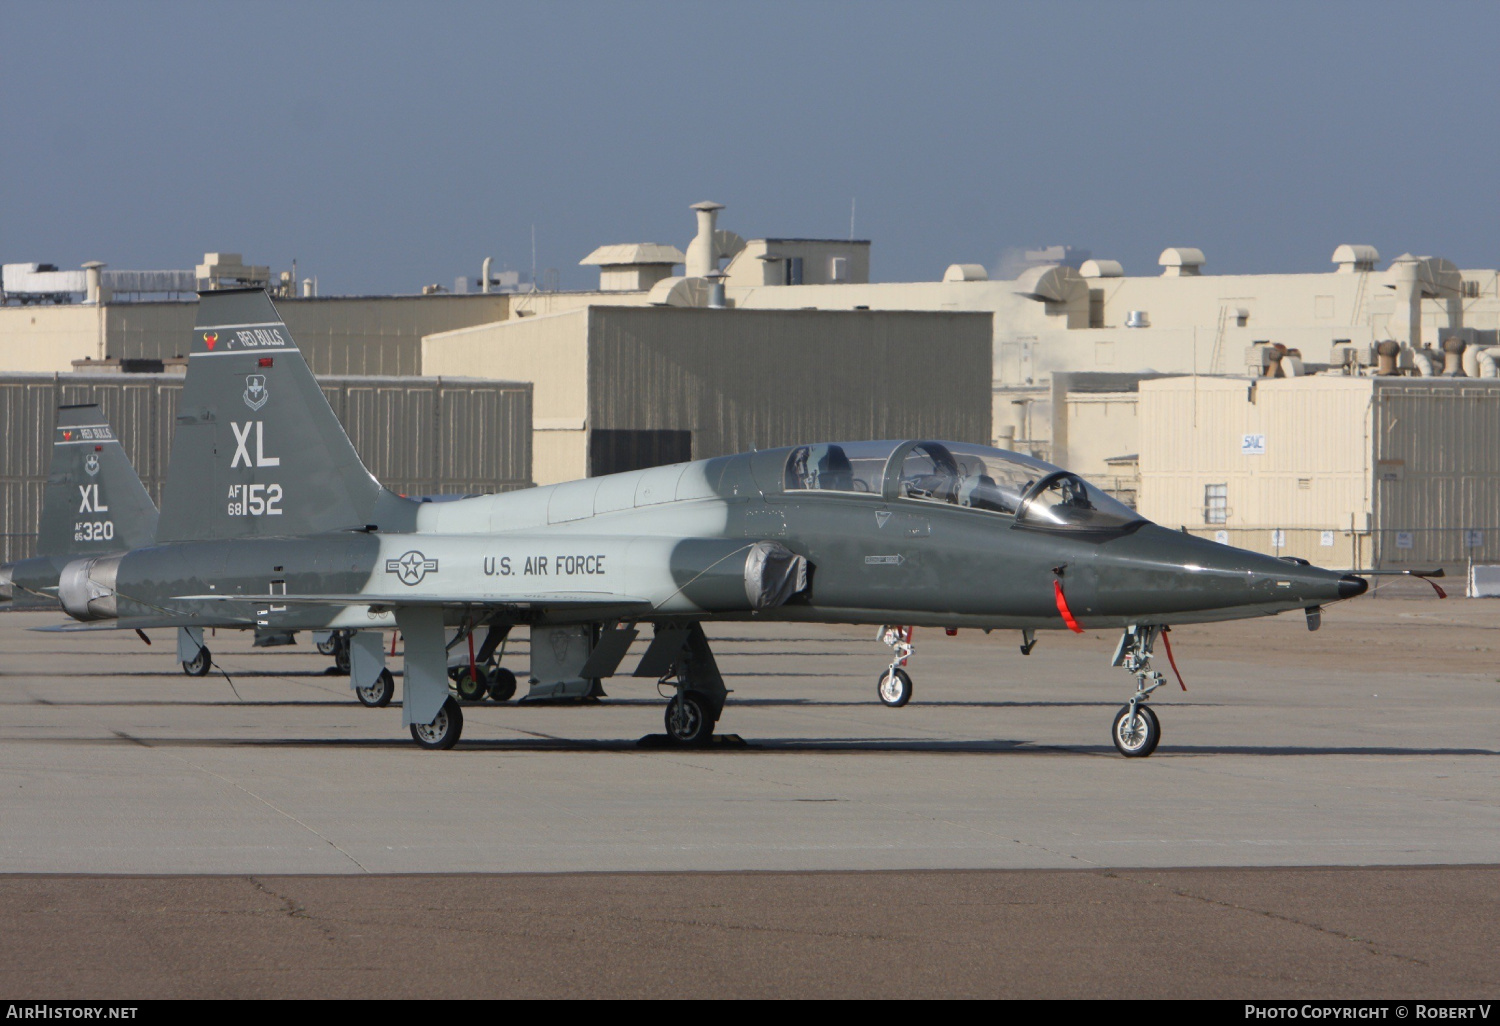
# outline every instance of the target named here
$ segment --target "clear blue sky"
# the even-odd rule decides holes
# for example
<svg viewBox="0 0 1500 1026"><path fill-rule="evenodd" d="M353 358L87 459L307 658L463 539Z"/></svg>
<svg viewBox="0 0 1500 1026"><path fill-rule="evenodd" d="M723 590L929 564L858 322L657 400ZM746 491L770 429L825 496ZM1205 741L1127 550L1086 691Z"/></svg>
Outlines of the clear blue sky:
<svg viewBox="0 0 1500 1026"><path fill-rule="evenodd" d="M747 236L847 236L851 196L857 197L857 235L872 239L876 280L936 279L951 261L995 265L1006 248L1064 242L1124 261L1128 273L1152 273L1164 245L1202 247L1211 273L1326 269L1338 242L1374 243L1387 260L1404 250L1443 255L1465 267L1498 265L1500 4L1466 3L753 3L93 3L0 1L0 260L77 264L99 258L118 268L188 268L207 250L242 251L247 261L318 274L324 292L408 291L477 271L482 256L525 271L536 224L539 267L559 267L564 287L591 286L597 273L576 264L596 244L653 240L685 245L693 230L688 203L709 198L728 204L721 224Z"/></svg>

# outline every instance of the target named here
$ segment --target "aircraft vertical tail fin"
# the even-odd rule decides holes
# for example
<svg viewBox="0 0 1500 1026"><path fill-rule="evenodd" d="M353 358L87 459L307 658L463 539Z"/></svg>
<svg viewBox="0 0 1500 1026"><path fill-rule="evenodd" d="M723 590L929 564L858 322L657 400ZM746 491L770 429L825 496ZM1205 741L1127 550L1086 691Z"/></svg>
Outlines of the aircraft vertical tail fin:
<svg viewBox="0 0 1500 1026"><path fill-rule="evenodd" d="M38 556L78 556L121 551L154 543L158 519L158 511L98 404L59 406L48 480L43 495L37 550Z"/></svg>
<svg viewBox="0 0 1500 1026"><path fill-rule="evenodd" d="M189 367L180 399L158 533L160 541L307 535L376 525L388 530L408 529L415 520L414 504L384 489L365 467L271 301L261 288L202 292L189 352Z"/></svg>

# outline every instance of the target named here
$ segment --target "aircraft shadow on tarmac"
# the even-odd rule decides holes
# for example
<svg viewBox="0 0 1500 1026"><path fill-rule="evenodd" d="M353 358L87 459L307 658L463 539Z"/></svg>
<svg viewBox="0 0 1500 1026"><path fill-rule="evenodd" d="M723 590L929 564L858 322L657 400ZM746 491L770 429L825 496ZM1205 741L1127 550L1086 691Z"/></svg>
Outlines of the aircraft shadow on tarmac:
<svg viewBox="0 0 1500 1026"><path fill-rule="evenodd" d="M240 700L227 696L213 699L141 699L60 701L56 699L31 698L27 703L55 707L115 708L144 707L227 707L308 707L354 708L352 698ZM460 701L460 706L466 709L519 712L545 709L550 711L597 710L615 707L663 707L664 700L648 698L610 698L603 702L554 701L548 700L496 704L484 701ZM1119 701L1073 700L996 701L962 701L935 700L921 702L922 707L988 709L1053 708L1117 708ZM884 708L862 698L845 701L764 698L735 700L735 706L853 709L861 706L874 710ZM1218 708L1220 703L1176 701L1172 708ZM394 700L389 708L400 709L402 703Z"/></svg>
<svg viewBox="0 0 1500 1026"><path fill-rule="evenodd" d="M1042 744L1018 739L940 740L887 737L863 738L758 738L743 740L733 734L705 746L687 747L652 742L664 735L650 735L641 739L575 739L544 736L504 739L469 739L454 749L454 753L537 752L621 753L684 755L826 754L1079 755L1119 757L1113 746L1101 744ZM1162 745L1155 754L1159 757L1238 755L1270 757L1287 756L1500 757L1500 750L1470 748L1292 745ZM107 744L133 744L148 747L169 747L383 749L410 752L410 745L401 738L307 738L303 739L217 738L149 738L115 732L113 738L27 738L30 743Z"/></svg>

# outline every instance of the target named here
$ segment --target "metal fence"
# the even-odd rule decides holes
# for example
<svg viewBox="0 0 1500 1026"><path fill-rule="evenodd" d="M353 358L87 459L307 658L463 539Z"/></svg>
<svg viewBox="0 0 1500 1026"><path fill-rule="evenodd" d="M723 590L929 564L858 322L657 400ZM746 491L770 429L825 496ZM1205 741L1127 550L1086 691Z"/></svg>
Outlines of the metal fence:
<svg viewBox="0 0 1500 1026"><path fill-rule="evenodd" d="M369 470L389 488L410 495L490 493L528 487L532 482L531 457L532 386L528 383L439 378L321 377L318 381ZM0 374L0 562L32 555L49 461L57 406L64 404L98 402L155 502L160 501L169 459L182 376L169 374Z"/></svg>

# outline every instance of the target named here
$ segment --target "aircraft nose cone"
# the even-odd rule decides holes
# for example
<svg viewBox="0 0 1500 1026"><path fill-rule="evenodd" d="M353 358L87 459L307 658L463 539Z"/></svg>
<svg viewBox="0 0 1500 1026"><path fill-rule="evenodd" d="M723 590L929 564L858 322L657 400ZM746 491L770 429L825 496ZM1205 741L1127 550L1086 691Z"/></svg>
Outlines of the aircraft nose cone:
<svg viewBox="0 0 1500 1026"><path fill-rule="evenodd" d="M1339 599L1341 600L1353 598L1363 594L1368 590L1368 583L1364 578L1352 575L1344 575L1339 581L1337 586Z"/></svg>

